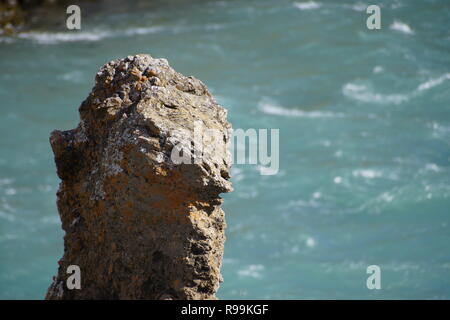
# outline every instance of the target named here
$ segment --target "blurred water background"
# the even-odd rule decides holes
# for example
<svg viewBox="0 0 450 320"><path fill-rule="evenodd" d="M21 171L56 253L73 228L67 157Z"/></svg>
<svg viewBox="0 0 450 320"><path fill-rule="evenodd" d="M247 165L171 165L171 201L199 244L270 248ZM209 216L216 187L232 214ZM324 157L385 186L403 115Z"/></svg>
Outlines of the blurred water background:
<svg viewBox="0 0 450 320"><path fill-rule="evenodd" d="M257 166L237 165L233 168L234 193L225 195L224 207L228 224L223 270L224 281L217 295L223 299L395 299L450 298L450 3L446 0L378 0L382 13L382 30L371 31L366 28L368 2L320 0L307 2L279 0L184 1L180 0L134 1L103 0L82 5L82 31L65 31L65 8L60 13L59 24L46 25L13 38L0 38L0 299L42 299L57 269L57 263L63 252L63 235L55 203L58 180L48 139L52 129L73 129L79 121L77 108L93 86L94 76L101 65L113 59L139 53L166 58L176 70L204 81L220 103L229 110L229 119L234 128L280 128L280 172L275 176L261 176ZM372 264L380 265L382 273L382 290L368 290L366 286L366 267Z"/></svg>

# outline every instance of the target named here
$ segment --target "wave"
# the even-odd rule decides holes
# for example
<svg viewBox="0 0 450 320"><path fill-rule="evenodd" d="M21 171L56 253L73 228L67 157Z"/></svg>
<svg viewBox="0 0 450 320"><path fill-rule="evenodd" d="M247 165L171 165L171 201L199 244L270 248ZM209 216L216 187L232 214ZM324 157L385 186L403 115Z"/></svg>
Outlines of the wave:
<svg viewBox="0 0 450 320"><path fill-rule="evenodd" d="M41 44L55 44L63 42L93 42L102 40L107 38L111 38L121 36L127 36L142 35L160 32L165 29L160 26L155 26L153 27L146 27L132 28L120 31L95 30L88 32L73 32L75 31L67 32L27 32L19 34L17 38L31 40Z"/></svg>
<svg viewBox="0 0 450 320"><path fill-rule="evenodd" d="M440 85L445 81L450 79L450 73L446 73L438 77L430 79L418 85L417 88L408 94L388 94L386 95L375 92L365 85L352 83L352 82L345 84L342 89L342 93L346 96L355 100L371 103L384 104L400 104L407 101L428 90Z"/></svg>
<svg viewBox="0 0 450 320"><path fill-rule="evenodd" d="M344 95L358 101L375 103L382 104L399 104L409 100L409 96L401 94L391 94L385 95L378 93L374 92L364 85L360 85L352 83L348 83L343 86L342 92Z"/></svg>
<svg viewBox="0 0 450 320"><path fill-rule="evenodd" d="M294 1L293 6L300 10L304 11L305 10L311 10L318 9L324 6L322 3L320 3L313 1L307 1L305 2L295 2ZM365 12L367 8L369 5L361 2L357 2L357 3L349 5L348 4L338 5L334 6L334 5L330 6L333 8L340 7L346 9L348 9L359 12ZM325 5L329 6L328 4Z"/></svg>
<svg viewBox="0 0 450 320"><path fill-rule="evenodd" d="M67 42L96 42L104 39L126 37L131 36L144 35L167 31L177 34L191 31L199 28L206 31L218 31L224 29L226 26L222 24L209 24L205 25L195 26L189 28L182 26L176 26L166 27L162 26L142 27L138 27L121 30L115 30L95 29L90 31L45 32L26 32L18 34L16 38L12 38L0 37L0 42L14 42L15 39L24 39L34 41L40 44L55 44Z"/></svg>
<svg viewBox="0 0 450 320"><path fill-rule="evenodd" d="M357 3L353 5L351 5L351 9L358 12L365 12L367 8L369 5L362 3Z"/></svg>
<svg viewBox="0 0 450 320"><path fill-rule="evenodd" d="M282 116L294 117L313 118L334 118L343 117L343 115L341 114L330 112L310 111L306 111L295 109L289 109L275 104L269 101L261 101L258 106L259 110L267 114Z"/></svg>
<svg viewBox="0 0 450 320"><path fill-rule="evenodd" d="M124 31L123 34L127 36L139 35L143 35L155 33L160 32L164 30L164 27L160 26L154 26L152 27L148 27L132 28Z"/></svg>
<svg viewBox="0 0 450 320"><path fill-rule="evenodd" d="M341 7L345 9L349 9L358 12L365 12L367 8L370 5L360 2L358 2L354 4L343 4L342 6L338 5L338 7Z"/></svg>
<svg viewBox="0 0 450 320"><path fill-rule="evenodd" d="M418 86L417 91L424 91L432 88L441 84L446 80L450 80L450 73L447 73L437 78L433 78L423 83Z"/></svg>
<svg viewBox="0 0 450 320"><path fill-rule="evenodd" d="M450 137L450 126L445 126L436 122L434 122L428 125L428 127L430 127L432 131L432 134L434 138L446 139L449 140L448 137Z"/></svg>
<svg viewBox="0 0 450 320"><path fill-rule="evenodd" d="M58 78L62 80L71 82L76 83L83 83L84 77L83 79L83 74L81 71L77 70L69 72L68 72L58 76Z"/></svg>
<svg viewBox="0 0 450 320"><path fill-rule="evenodd" d="M238 270L238 275L241 277L260 278L262 277L262 270L263 272L265 268L264 265L258 264L251 264L240 270Z"/></svg>
<svg viewBox="0 0 450 320"><path fill-rule="evenodd" d="M105 38L113 36L112 33L104 31L99 31L95 32L62 32L58 33L42 32L32 32L22 33L18 35L18 38L23 39L32 40L37 42L41 44L53 44L63 42L89 41L98 41Z"/></svg>
<svg viewBox="0 0 450 320"><path fill-rule="evenodd" d="M373 73L376 74L380 73L384 71L384 68L381 66L375 66L373 69Z"/></svg>
<svg viewBox="0 0 450 320"><path fill-rule="evenodd" d="M312 237L307 237L306 242L305 240L305 245L310 248L312 248L316 246L316 240Z"/></svg>
<svg viewBox="0 0 450 320"><path fill-rule="evenodd" d="M406 34L410 34L410 35L414 34L414 31L406 24L402 22L398 21L395 21L391 24L390 29Z"/></svg>
<svg viewBox="0 0 450 320"><path fill-rule="evenodd" d="M377 170L367 169L357 169L359 170L354 170L352 173L354 177L360 177L368 179L378 178L382 176L382 172Z"/></svg>
<svg viewBox="0 0 450 320"><path fill-rule="evenodd" d="M433 163L427 163L425 166L425 171L441 172L441 168L437 165Z"/></svg>
<svg viewBox="0 0 450 320"><path fill-rule="evenodd" d="M319 3L313 1L309 1L307 2L296 2L293 4L297 9L302 10L308 10L317 9L321 7L322 5Z"/></svg>

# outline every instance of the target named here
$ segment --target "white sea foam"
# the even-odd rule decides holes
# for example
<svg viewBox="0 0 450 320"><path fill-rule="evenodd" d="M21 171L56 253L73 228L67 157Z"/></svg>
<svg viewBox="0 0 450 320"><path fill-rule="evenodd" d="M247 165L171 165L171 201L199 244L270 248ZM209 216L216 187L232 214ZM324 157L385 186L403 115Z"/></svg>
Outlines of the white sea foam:
<svg viewBox="0 0 450 320"><path fill-rule="evenodd" d="M402 22L398 21L394 21L390 26L390 29L406 34L410 34L410 35L414 34L414 32L410 27L410 26Z"/></svg>
<svg viewBox="0 0 450 320"><path fill-rule="evenodd" d="M343 86L342 92L344 95L355 100L366 102L381 104L399 104L405 102L409 100L409 96L402 94L388 94L386 95L374 92L370 88L366 86L352 83L348 83Z"/></svg>
<svg viewBox="0 0 450 320"><path fill-rule="evenodd" d="M17 193L17 189L12 188L8 188L5 190L5 194L9 196L16 195Z"/></svg>
<svg viewBox="0 0 450 320"><path fill-rule="evenodd" d="M347 260L340 264L343 268L343 269L352 270L362 270L366 269L369 264L363 261L347 261Z"/></svg>
<svg viewBox="0 0 450 320"><path fill-rule="evenodd" d="M391 194L388 192L384 192L384 193L380 195L380 199L383 201L388 202L388 203L393 201L395 197Z"/></svg>
<svg viewBox="0 0 450 320"><path fill-rule="evenodd" d="M415 264L407 262L390 262L392 263L383 264L383 268L387 270L390 270L398 272L412 271L416 271L421 269L421 267L419 264Z"/></svg>
<svg viewBox="0 0 450 320"><path fill-rule="evenodd" d="M432 135L434 138L447 139L447 137L450 137L450 127L442 125L436 122L434 122L428 125L432 130Z"/></svg>
<svg viewBox="0 0 450 320"><path fill-rule="evenodd" d="M409 93L405 94L383 94L375 92L367 85L353 83L351 82L344 85L342 89L342 93L346 96L355 100L371 103L384 104L400 104L409 100L426 91L442 84L447 80L450 80L450 73L446 73L442 75L428 80L418 85L416 89ZM375 73L383 71L382 67L375 67L373 71Z"/></svg>
<svg viewBox="0 0 450 320"><path fill-rule="evenodd" d="M313 1L310 1L306 2L295 2L293 5L300 10L308 10L317 9L321 7L322 5L319 3Z"/></svg>
<svg viewBox="0 0 450 320"><path fill-rule="evenodd" d="M333 182L336 184L341 184L342 182L342 177L338 176L336 176L335 178L334 176Z"/></svg>
<svg viewBox="0 0 450 320"><path fill-rule="evenodd" d="M427 163L425 166L425 170L428 171L432 171L437 172L441 171L440 167L437 165L433 163Z"/></svg>
<svg viewBox="0 0 450 320"><path fill-rule="evenodd" d="M381 177L382 175L381 171L374 170L370 169L357 169L359 170L355 170L352 172L353 176L358 177L366 178L367 179L371 179Z"/></svg>
<svg viewBox="0 0 450 320"><path fill-rule="evenodd" d="M312 196L313 196L314 199L318 199L322 197L322 194L319 192L314 192Z"/></svg>
<svg viewBox="0 0 450 320"><path fill-rule="evenodd" d="M243 190L237 194L238 197L242 199L249 199L256 198L258 196L258 192L259 191L248 188L247 189L243 188Z"/></svg>
<svg viewBox="0 0 450 320"><path fill-rule="evenodd" d="M316 242L314 238L310 237L309 236L306 240L306 243L305 243L307 247L312 248L316 246Z"/></svg>
<svg viewBox="0 0 450 320"><path fill-rule="evenodd" d="M231 170L231 175L234 182L237 182L242 180L246 177L245 176L242 169L237 167L232 167Z"/></svg>
<svg viewBox="0 0 450 320"><path fill-rule="evenodd" d="M228 258L224 257L222 261L223 261L223 264L234 264L238 262L238 259L232 258Z"/></svg>
<svg viewBox="0 0 450 320"><path fill-rule="evenodd" d="M262 276L261 272L264 270L264 266L262 265L250 265L245 268L238 271L238 275L242 277L261 278Z"/></svg>
<svg viewBox="0 0 450 320"><path fill-rule="evenodd" d="M450 80L450 73L447 73L437 78L433 78L419 85L417 89L419 92L427 90L437 86L441 84L446 80Z"/></svg>
<svg viewBox="0 0 450 320"><path fill-rule="evenodd" d="M384 71L384 68L381 66L375 66L373 69L373 73L376 74L380 73Z"/></svg>
<svg viewBox="0 0 450 320"><path fill-rule="evenodd" d="M319 141L320 144L325 147L330 147L332 144L332 142L328 140L323 140Z"/></svg>
<svg viewBox="0 0 450 320"><path fill-rule="evenodd" d="M351 5L351 9L358 12L365 12L368 6L369 5L359 2L353 5Z"/></svg>
<svg viewBox="0 0 450 320"><path fill-rule="evenodd" d="M297 109L291 109L285 108L274 103L270 101L264 100L259 103L258 108L261 111L267 114L282 116L294 117L313 118L334 118L341 117L344 115L337 113L330 112L312 111L305 111Z"/></svg>
<svg viewBox="0 0 450 320"><path fill-rule="evenodd" d="M45 32L32 32L22 33L18 35L19 38L24 39L32 40L41 44L54 44L62 42L71 42L86 41L90 42L94 41L98 41L108 37L112 37L112 33L104 31L99 31L95 32L61 32L57 33Z"/></svg>
<svg viewBox="0 0 450 320"><path fill-rule="evenodd" d="M209 31L213 31L222 30L226 27L222 24L209 24L205 25L205 30Z"/></svg>
<svg viewBox="0 0 450 320"><path fill-rule="evenodd" d="M51 216L47 216L40 219L41 222L45 224L49 224L52 225L56 224L56 225L60 224L60 219L57 215L53 215Z"/></svg>
<svg viewBox="0 0 450 320"><path fill-rule="evenodd" d="M144 27L132 28L121 31L115 31L101 30L99 29L87 32L88 31L74 32L28 32L19 34L18 38L31 40L43 44L54 44L64 42L93 42L102 40L107 38L111 38L121 36L129 36L150 34L162 31L164 28L160 26L155 26L153 27Z"/></svg>
<svg viewBox="0 0 450 320"><path fill-rule="evenodd" d="M59 75L58 78L65 81L77 83L82 83L83 81L83 73L80 71L78 70L74 70L76 71L72 71Z"/></svg>
<svg viewBox="0 0 450 320"><path fill-rule="evenodd" d="M123 34L127 36L140 35L150 34L159 32L164 30L165 29L161 26L155 26L151 27L148 27L132 28L124 31Z"/></svg>

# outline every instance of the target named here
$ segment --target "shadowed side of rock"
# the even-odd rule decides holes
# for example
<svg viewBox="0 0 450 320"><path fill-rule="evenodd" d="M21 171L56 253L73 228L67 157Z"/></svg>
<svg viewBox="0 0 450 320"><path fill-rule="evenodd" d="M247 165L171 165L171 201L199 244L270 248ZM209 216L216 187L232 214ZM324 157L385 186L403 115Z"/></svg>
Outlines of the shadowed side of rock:
<svg viewBox="0 0 450 320"><path fill-rule="evenodd" d="M57 195L57 204L64 231L64 255L59 262L59 270L46 295L46 299L214 299L221 279L220 270L223 252L225 222L219 193L232 191L228 179L231 159L228 150L231 128L226 119L226 110L219 106L202 82L192 77L186 77L173 70L165 59L155 59L147 55L137 55L110 62L102 67L96 77L96 83L92 91L80 107L80 123L75 130L52 132L50 139L61 183ZM194 158L200 153L192 152L192 163L179 163L172 160L175 146L182 144L197 150L203 146L194 135L195 123L201 123L203 133L212 130L220 133L221 137L214 141L214 148L202 149L201 158ZM78 265L81 271L81 289L68 289L65 282L70 275L66 271L69 265Z"/></svg>

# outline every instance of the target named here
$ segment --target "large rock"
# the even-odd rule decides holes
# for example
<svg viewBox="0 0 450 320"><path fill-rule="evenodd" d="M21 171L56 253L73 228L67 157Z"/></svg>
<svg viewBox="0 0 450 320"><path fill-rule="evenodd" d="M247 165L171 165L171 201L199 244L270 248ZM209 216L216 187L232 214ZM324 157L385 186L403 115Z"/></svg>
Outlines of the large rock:
<svg viewBox="0 0 450 320"><path fill-rule="evenodd" d="M230 155L228 149L231 128L226 119L226 110L219 106L202 82L192 77L186 77L173 70L165 59L155 59L147 55L137 55L110 62L103 66L97 74L95 87L79 108L81 121L75 130L52 132L50 139L61 184L57 196L57 204L65 235L64 255L60 261L58 273L47 293L46 299L214 299L221 279L220 269L223 252L225 223L219 193L232 191L229 180ZM68 289L65 282L69 276L66 269L71 265L78 265L81 271L81 289ZM192 163L180 163L187 155ZM216 132L215 139L207 131Z"/></svg>

